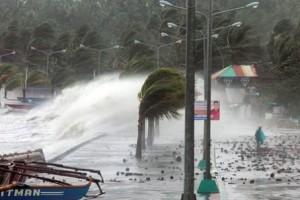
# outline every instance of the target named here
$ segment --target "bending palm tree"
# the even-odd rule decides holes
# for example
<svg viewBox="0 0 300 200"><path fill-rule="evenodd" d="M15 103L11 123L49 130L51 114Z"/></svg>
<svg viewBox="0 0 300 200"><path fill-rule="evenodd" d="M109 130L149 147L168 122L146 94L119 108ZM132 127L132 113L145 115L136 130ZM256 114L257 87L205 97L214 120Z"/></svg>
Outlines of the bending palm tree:
<svg viewBox="0 0 300 200"><path fill-rule="evenodd" d="M26 79L24 74L22 70L21 70L16 66L4 64L6 65L0 65L0 84L3 85L5 84L5 90L12 90L19 87L25 87L25 80L29 86L33 86L48 85L50 83L46 75L40 72L36 71L32 71L28 76L27 80L24 79Z"/></svg>
<svg viewBox="0 0 300 200"><path fill-rule="evenodd" d="M136 158L140 159L142 156L142 147L145 146L145 119L153 120L155 118L161 118L165 117L169 119L173 117L177 118L180 114L176 111L184 106L185 86L185 80L183 76L178 72L174 69L162 68L149 75L142 87L142 88L138 96L140 100L139 110L138 131L138 135L136 153ZM153 132L149 133L148 142L151 145L153 142Z"/></svg>

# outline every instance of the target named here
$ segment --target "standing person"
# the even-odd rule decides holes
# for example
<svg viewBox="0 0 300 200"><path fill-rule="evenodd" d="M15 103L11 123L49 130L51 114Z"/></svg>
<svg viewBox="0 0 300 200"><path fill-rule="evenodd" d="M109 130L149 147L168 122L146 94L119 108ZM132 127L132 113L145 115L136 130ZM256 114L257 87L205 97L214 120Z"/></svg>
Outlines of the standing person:
<svg viewBox="0 0 300 200"><path fill-rule="evenodd" d="M260 125L256 131L255 136L255 137L257 145L257 149L259 149L260 145L263 144L266 138L266 137L263 131L261 126Z"/></svg>

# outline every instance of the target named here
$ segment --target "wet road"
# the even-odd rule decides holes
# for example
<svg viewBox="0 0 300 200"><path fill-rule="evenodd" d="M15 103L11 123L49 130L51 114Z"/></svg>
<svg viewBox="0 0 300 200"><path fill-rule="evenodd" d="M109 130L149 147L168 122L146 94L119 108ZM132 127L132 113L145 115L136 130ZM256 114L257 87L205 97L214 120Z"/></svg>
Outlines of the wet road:
<svg viewBox="0 0 300 200"><path fill-rule="evenodd" d="M66 164L97 168L101 169L106 181L102 186L106 194L97 199L146 200L169 200L180 199L183 186L183 169L182 156L183 150L182 141L176 139L166 142L160 142L146 152L143 161L137 162L134 158L134 151L135 137L128 137L124 138L115 136L113 137L109 136L95 141L64 158L62 162ZM296 157L295 171L291 172L288 171L277 173L277 170L267 169L264 171L257 170L257 166L250 166L251 172L241 166L237 169L234 163L245 164L254 163L252 157L248 160L244 158L244 162L235 162L236 157L239 157L235 150L231 150L233 147L238 149L242 143L246 147L253 147L254 143L249 142L249 146L245 145L245 141L250 141L249 137L246 137L239 142L232 143L220 142L215 143L217 171L219 172L218 183L221 194L207 197L197 195L197 199L206 199L241 200L245 199L250 200L295 200L300 198L300 181L296 177L300 175L297 169L299 160ZM195 192L201 179L201 173L199 169L195 169ZM269 147L271 147L284 136L278 136L274 137L270 137ZM196 165L201 154L200 144L196 144L196 151L197 159L195 162ZM269 155L264 158L271 163L273 158ZM276 174L274 179L268 178L272 172ZM232 169L224 170L230 165ZM223 162L223 166L218 165L219 162ZM230 152L224 153L225 148ZM290 165L288 159L286 166ZM223 176L226 180L222 181ZM167 141L162 138L161 141ZM274 156L275 161L278 158ZM221 151L223 147L223 154Z"/></svg>

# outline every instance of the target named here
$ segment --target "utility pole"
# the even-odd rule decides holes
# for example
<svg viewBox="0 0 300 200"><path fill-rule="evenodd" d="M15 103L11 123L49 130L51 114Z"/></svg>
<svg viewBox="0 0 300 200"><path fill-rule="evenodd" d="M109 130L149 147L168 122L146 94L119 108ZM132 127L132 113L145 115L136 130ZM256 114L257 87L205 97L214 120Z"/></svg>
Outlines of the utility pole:
<svg viewBox="0 0 300 200"><path fill-rule="evenodd" d="M204 50L203 48L204 53L203 57L204 69L204 101L208 102L207 101L207 82L208 82L207 78L208 62L208 40L209 30L208 26L209 26L208 22L208 18L207 17L206 30L207 30L205 35L204 44ZM203 159L205 163L205 169L207 166L207 160L206 155L207 157L206 150L206 145L207 133L208 125L207 121L209 120L205 120L204 122L204 126L203 143Z"/></svg>
<svg viewBox="0 0 300 200"><path fill-rule="evenodd" d="M206 155L205 157L207 164L205 176L205 179L211 179L211 176L210 167L211 169L210 162L211 138L211 78L212 58L212 26L213 22L212 16L213 0L210 0L209 7L208 22L207 49L208 61L207 59L208 66L206 72L206 78L207 84L206 82L207 87L206 89L207 107L207 111L206 130Z"/></svg>
<svg viewBox="0 0 300 200"><path fill-rule="evenodd" d="M185 175L184 180L184 191L181 197L181 200L196 200L196 197L194 193L194 115L195 79L194 52L195 54L194 47L194 42L195 18L195 0L187 0L187 18L186 51L186 84L185 107L185 156L184 171Z"/></svg>
<svg viewBox="0 0 300 200"><path fill-rule="evenodd" d="M200 184L197 192L201 194L204 194L219 193L219 191L218 187L216 183L212 178L211 173L210 157L211 147L211 86L212 52L212 29L213 21L212 16L213 4L213 0L209 0L209 11L208 15L207 40L207 66L205 72L205 76L206 86L205 90L206 94L205 96L207 100L207 118L205 124L205 128L206 134L205 143L204 148L205 146L205 154L204 158L206 162L206 170L204 174L204 178L201 182Z"/></svg>

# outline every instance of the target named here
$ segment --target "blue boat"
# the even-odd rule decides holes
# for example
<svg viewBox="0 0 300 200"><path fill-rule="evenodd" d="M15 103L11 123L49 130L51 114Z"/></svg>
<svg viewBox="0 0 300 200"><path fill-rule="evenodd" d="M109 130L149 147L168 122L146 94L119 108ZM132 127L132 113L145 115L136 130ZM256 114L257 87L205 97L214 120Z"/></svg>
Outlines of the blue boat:
<svg viewBox="0 0 300 200"><path fill-rule="evenodd" d="M103 178L99 170L86 169L82 168L77 168L54 163L41 162L31 161L33 162L21 161L8 161L2 160L0 163L0 178L1 182L0 191L0 199L9 200L79 200L85 197L96 197L104 194L99 184L104 182ZM98 187L99 193L92 196L88 196L89 187L94 183ZM68 178L72 178L76 180L81 180L81 184L71 184L65 181ZM90 174L96 174L100 176L100 179L93 178ZM82 183L83 180L86 183Z"/></svg>
<svg viewBox="0 0 300 200"><path fill-rule="evenodd" d="M91 183L88 183L88 184L76 186L54 186L56 185L50 186L40 186L18 185L12 185L8 188L6 188L2 191L0 193L0 199L7 200L35 200L39 199L44 200L77 200L81 199L86 196L89 190Z"/></svg>
<svg viewBox="0 0 300 200"><path fill-rule="evenodd" d="M26 103L28 103L34 106L37 106L43 104L45 102L50 100L50 98L45 98L29 97L23 98L25 97L20 97L16 98L21 102Z"/></svg>

